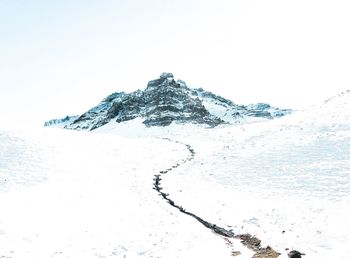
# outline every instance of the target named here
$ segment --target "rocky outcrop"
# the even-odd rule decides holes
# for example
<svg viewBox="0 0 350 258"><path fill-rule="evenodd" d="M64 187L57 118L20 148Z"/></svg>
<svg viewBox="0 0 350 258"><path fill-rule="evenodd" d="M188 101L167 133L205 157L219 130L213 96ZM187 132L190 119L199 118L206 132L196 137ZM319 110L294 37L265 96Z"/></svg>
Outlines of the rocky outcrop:
<svg viewBox="0 0 350 258"><path fill-rule="evenodd" d="M163 73L159 78L149 82L145 90L139 90L128 94L123 92L113 94L104 99L101 103L80 116L70 123L64 128L79 130L93 130L106 124L112 121L119 123L128 121L137 118L141 118L146 127L159 126L167 126L173 123L186 123L203 124L213 127L223 123L239 123L266 119L270 119L290 113L290 110L286 110L274 108L266 104L261 104L245 106L238 105L229 100L202 89L192 89L188 87L184 81L179 80L175 81L173 74L169 73Z"/></svg>
<svg viewBox="0 0 350 258"><path fill-rule="evenodd" d="M128 95L123 92L118 93L114 93L105 98L102 102L77 118L68 125L64 127L69 129L84 130L92 130L101 126L109 122L113 117L110 113L111 109L112 109L114 104L122 101Z"/></svg>
<svg viewBox="0 0 350 258"><path fill-rule="evenodd" d="M67 116L61 119L53 119L48 121L44 123L44 127L63 127L70 124L78 118L78 116Z"/></svg>

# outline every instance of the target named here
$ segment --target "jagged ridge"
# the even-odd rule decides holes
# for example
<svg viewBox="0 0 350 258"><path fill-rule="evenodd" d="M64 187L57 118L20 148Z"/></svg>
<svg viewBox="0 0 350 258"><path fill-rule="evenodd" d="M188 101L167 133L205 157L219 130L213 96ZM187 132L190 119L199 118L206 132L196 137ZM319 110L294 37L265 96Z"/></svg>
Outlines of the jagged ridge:
<svg viewBox="0 0 350 258"><path fill-rule="evenodd" d="M274 108L267 104L260 103L255 105L250 105L246 106L238 105L229 100L202 89L192 89L188 87L184 81L179 80L175 81L172 73L163 73L158 79L150 81L145 90L138 90L129 94L122 92L112 94L106 98L98 105L80 116L71 123L64 127L68 129L83 130L93 130L106 124L113 120L119 123L131 120L137 118L142 118L143 122L147 127L156 126L167 126L174 122L179 123L191 123L208 125L213 127L223 123L235 123L267 119L282 116L291 112L290 110Z"/></svg>
<svg viewBox="0 0 350 258"><path fill-rule="evenodd" d="M53 119L46 122L44 124L45 127L63 127L70 124L76 120L79 116L67 116L61 119Z"/></svg>

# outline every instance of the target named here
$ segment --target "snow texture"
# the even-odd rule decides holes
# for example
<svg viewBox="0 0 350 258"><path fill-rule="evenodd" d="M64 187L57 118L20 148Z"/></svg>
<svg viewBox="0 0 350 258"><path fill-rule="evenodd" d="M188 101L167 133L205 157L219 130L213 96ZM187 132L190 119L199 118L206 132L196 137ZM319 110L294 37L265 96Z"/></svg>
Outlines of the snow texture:
<svg viewBox="0 0 350 258"><path fill-rule="evenodd" d="M252 257L253 253L236 241L230 246L220 237L170 206L152 188L152 176L186 158L187 153L185 146L160 139L164 137L190 144L196 152L195 159L177 168L163 178L162 186L177 203L209 221L230 228L236 233L250 233L262 240L264 245L269 245L286 257L288 250L296 249L306 254L305 258L350 258L350 225L348 221L350 210L350 92L345 92L321 104L279 119L242 125L227 125L209 129L196 125L171 125L167 127L146 128L141 119L116 124L112 121L90 133L48 129L37 131L0 130L0 256L15 258L48 257L231 257L232 248L243 253L238 257Z"/></svg>

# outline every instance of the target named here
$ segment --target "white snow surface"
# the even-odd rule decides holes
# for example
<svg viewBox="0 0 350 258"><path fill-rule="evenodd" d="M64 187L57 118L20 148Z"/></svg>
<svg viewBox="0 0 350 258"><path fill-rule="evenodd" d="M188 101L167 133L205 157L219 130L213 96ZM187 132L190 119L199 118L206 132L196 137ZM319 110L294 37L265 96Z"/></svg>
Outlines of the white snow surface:
<svg viewBox="0 0 350 258"><path fill-rule="evenodd" d="M163 128L144 128L141 119L119 124L113 121L92 133L77 132L52 129L38 131L18 132L11 130L0 130L0 256L15 258L20 257L231 257L232 247L227 245L223 238L205 228L195 220L181 213L162 200L152 188L153 175L188 156L185 146L160 139L164 137L190 144L196 152L194 160L181 166L162 176L162 186L174 201L189 211L209 221L238 233L250 233L262 240L264 245L269 245L286 257L288 250L296 249L306 254L305 258L350 258L350 250L350 159L350 92L345 92L324 103L279 119L263 122L210 129L192 125L173 125ZM233 241L233 249L243 252L239 257L252 257L252 252L241 246L238 241Z"/></svg>
<svg viewBox="0 0 350 258"><path fill-rule="evenodd" d="M58 257L192 257L208 255L212 256L229 257L230 251L223 240L189 218L180 214L161 199L152 188L153 174L174 164L178 160L184 158L188 155L184 146L153 138L142 138L128 139L112 135L102 135L56 129L47 129L34 132L20 132L0 130L0 257L23 258Z"/></svg>
<svg viewBox="0 0 350 258"><path fill-rule="evenodd" d="M217 129L213 131L206 130L189 137L185 135L178 137L182 140L190 143L198 153L194 162L169 175L164 183L169 190L170 195L185 207L191 207L193 212L221 225L232 228L237 232L253 234L282 253L282 257L286 257L286 249L296 249L305 253L307 257L350 257L350 225L348 221L350 211L350 92L346 92L320 105L274 121Z"/></svg>

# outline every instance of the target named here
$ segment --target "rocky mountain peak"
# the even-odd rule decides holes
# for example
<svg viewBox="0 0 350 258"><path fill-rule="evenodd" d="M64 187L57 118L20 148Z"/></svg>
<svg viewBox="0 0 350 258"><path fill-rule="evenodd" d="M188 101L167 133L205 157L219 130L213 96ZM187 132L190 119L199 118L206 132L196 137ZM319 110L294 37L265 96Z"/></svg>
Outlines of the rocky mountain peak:
<svg viewBox="0 0 350 258"><path fill-rule="evenodd" d="M181 81L176 82L172 73L164 73L166 72L162 73L158 79L153 80L149 82L148 83L146 90L152 90L162 88L181 88L181 86L185 86L187 84L180 83Z"/></svg>
<svg viewBox="0 0 350 258"><path fill-rule="evenodd" d="M286 110L274 108L267 104L249 105L247 106L237 105L231 101L202 89L192 89L188 87L184 81L180 80L175 81L173 73L162 73L158 79L152 80L148 83L145 90L140 90L130 93L114 93L105 98L101 103L80 116L65 127L69 129L84 130L93 130L110 122L123 123L136 118L141 118L143 122L147 127L156 126L166 126L172 123L189 123L202 124L210 126L216 126L223 123L240 123L265 119L270 119L290 113L290 110Z"/></svg>
<svg viewBox="0 0 350 258"><path fill-rule="evenodd" d="M160 76L160 78L164 78L165 79L170 78L174 78L173 74L171 73L163 72Z"/></svg>

